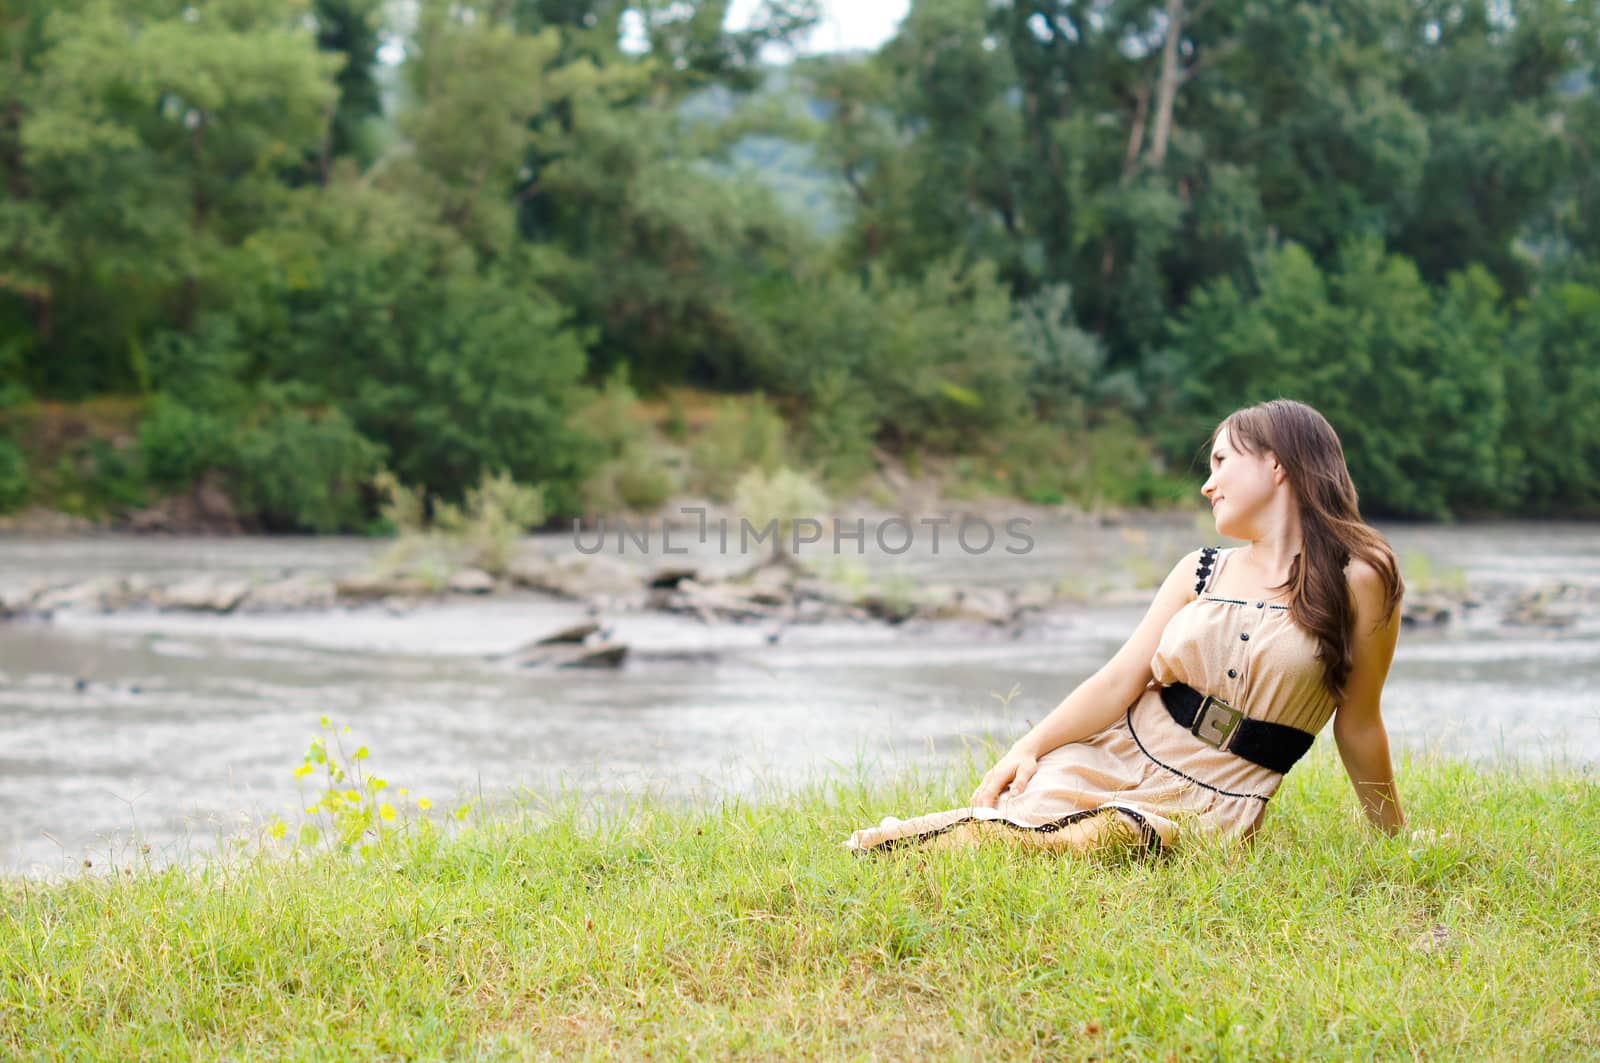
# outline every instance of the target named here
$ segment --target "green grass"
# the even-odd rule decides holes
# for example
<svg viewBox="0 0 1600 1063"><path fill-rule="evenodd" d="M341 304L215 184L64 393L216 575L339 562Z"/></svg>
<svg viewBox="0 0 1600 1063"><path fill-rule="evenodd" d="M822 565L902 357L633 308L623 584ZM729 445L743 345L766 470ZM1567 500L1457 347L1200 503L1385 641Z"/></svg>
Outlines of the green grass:
<svg viewBox="0 0 1600 1063"><path fill-rule="evenodd" d="M402 834L369 859L275 848L187 867L135 869L52 882L0 880L0 1058L461 1059L610 1057L1110 1059L1593 1059L1600 1055L1600 790L1575 768L1481 771L1463 763L1404 759L1396 766L1410 824L1454 835L1430 844L1384 837L1362 822L1330 742L1322 742L1285 782L1253 849L1196 848L1151 861L1117 854L1051 858L1003 847L858 857L838 847L848 831L888 815L944 807L976 782L975 766L889 784L837 783L704 810L648 800L599 816L574 802L503 809L456 833ZM1444 943L1429 951L1417 942L1437 926Z"/></svg>

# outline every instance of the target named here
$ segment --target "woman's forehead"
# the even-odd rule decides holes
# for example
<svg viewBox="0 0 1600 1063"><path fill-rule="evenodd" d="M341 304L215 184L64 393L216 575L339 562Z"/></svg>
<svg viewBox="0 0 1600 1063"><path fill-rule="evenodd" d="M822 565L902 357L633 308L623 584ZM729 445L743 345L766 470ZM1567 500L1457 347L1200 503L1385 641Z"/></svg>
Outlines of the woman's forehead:
<svg viewBox="0 0 1600 1063"><path fill-rule="evenodd" d="M1226 425L1218 428L1214 438L1211 457L1215 457L1218 453L1237 453L1232 444Z"/></svg>

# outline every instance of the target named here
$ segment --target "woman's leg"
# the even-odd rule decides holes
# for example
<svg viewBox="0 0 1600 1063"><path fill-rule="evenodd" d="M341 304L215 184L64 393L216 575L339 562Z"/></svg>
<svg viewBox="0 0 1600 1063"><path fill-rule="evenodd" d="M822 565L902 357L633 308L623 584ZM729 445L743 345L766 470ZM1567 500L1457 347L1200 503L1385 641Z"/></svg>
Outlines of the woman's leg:
<svg viewBox="0 0 1600 1063"><path fill-rule="evenodd" d="M846 845L857 850L894 849L915 846L939 849L957 848L979 843L1012 844L1035 850L1084 852L1125 845L1139 846L1144 836L1130 816L1113 809L1100 809L1067 815L1040 825L1025 826L1010 822L992 809L961 808L923 815L907 820L886 820L881 826L854 831Z"/></svg>
<svg viewBox="0 0 1600 1063"><path fill-rule="evenodd" d="M972 816L974 809L961 808L925 814L904 820L888 817L876 827L864 828L853 832L845 845L851 849L866 850L916 844L918 840L933 836Z"/></svg>
<svg viewBox="0 0 1600 1063"><path fill-rule="evenodd" d="M976 844L1009 844L1032 850L1084 853L1124 847L1136 848L1142 843L1140 831L1127 816L1114 809L1105 809L1052 829L1020 828L1001 821L972 820L955 825L930 839L926 844L927 849L945 849L960 848Z"/></svg>

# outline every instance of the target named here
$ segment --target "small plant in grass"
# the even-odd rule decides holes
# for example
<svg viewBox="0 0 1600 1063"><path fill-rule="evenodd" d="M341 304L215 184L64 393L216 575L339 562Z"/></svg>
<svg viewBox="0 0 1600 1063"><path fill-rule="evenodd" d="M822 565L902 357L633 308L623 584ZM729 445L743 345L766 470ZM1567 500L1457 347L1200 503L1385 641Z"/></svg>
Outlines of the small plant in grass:
<svg viewBox="0 0 1600 1063"><path fill-rule="evenodd" d="M348 726L336 730L329 716L320 717L321 733L314 737L294 774L303 800L310 786L315 800L303 806L305 814L312 818L301 823L294 843L306 849L325 848L367 858L412 833L426 837L437 829L426 813L434 807L430 798L412 794L407 787L395 787L368 767L369 749L364 745L349 753L341 737L351 732ZM268 826L268 836L281 840L289 834L290 826L277 816ZM476 802L465 802L452 812L454 820L465 820Z"/></svg>

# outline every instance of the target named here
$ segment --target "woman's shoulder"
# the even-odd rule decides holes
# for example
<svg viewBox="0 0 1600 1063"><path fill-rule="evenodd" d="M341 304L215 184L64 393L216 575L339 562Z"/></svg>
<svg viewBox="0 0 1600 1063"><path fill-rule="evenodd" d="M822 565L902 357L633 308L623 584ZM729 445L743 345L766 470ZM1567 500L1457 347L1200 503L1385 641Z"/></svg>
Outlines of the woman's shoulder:
<svg viewBox="0 0 1600 1063"><path fill-rule="evenodd" d="M1365 559L1353 557L1345 567L1346 582L1358 614L1376 617L1382 616L1389 592L1384 575L1375 565Z"/></svg>
<svg viewBox="0 0 1600 1063"><path fill-rule="evenodd" d="M1382 593L1384 586L1384 576L1377 566L1362 557L1352 557L1345 567L1344 571L1348 585L1358 594L1377 592Z"/></svg>
<svg viewBox="0 0 1600 1063"><path fill-rule="evenodd" d="M1381 583L1382 579L1380 572L1373 564L1363 558L1357 557L1352 557L1345 567L1344 571L1348 582L1353 586L1369 586Z"/></svg>

